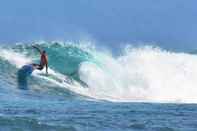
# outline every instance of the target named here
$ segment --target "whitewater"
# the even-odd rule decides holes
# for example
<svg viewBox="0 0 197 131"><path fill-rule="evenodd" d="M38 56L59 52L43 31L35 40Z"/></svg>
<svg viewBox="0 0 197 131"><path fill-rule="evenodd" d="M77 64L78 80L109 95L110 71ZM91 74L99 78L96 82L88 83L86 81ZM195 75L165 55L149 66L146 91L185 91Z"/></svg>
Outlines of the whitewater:
<svg viewBox="0 0 197 131"><path fill-rule="evenodd" d="M164 50L158 47L147 46L139 47L130 47L128 46L122 49L120 54L115 55L108 50L98 49L93 45L83 44L53 42L49 43L46 42L38 45L47 51L49 59L49 66L50 68L49 73L60 79L58 80L41 76L39 71L35 71L30 79L29 78L30 83L29 90L44 90L40 87L46 86L47 87L52 84L57 88L65 89L67 92L71 92L77 96L82 96L89 99L96 100L103 100L115 102L136 102L187 103L197 103L197 68L197 57L195 54L171 52L171 51ZM39 62L39 55L35 50L31 48L31 44L17 44L19 45L1 46L0 49L0 62L1 66L0 73L0 81L10 85L10 87L16 87L16 71L26 64ZM63 80L66 78L72 79L72 83L68 83ZM35 79L38 83L30 82ZM73 72L77 72L73 75L69 75Z"/></svg>

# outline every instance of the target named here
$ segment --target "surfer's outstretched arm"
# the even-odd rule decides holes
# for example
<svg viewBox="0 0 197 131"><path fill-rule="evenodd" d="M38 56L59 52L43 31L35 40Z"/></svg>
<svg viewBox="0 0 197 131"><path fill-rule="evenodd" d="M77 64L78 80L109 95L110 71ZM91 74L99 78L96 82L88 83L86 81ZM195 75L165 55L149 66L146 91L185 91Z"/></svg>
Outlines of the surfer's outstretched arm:
<svg viewBox="0 0 197 131"><path fill-rule="evenodd" d="M42 54L42 50L38 47L34 45L32 47L36 49L40 54Z"/></svg>

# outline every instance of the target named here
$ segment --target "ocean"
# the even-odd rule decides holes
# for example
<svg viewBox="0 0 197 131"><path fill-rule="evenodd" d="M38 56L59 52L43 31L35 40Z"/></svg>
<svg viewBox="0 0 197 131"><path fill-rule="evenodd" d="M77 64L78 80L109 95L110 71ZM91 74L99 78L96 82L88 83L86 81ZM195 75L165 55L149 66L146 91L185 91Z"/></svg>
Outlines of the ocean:
<svg viewBox="0 0 197 131"><path fill-rule="evenodd" d="M119 49L118 53L108 49L99 47L89 42L66 42L39 42L38 46L47 51L49 62L49 73L52 77L43 76L44 71L34 71L27 79L27 87L22 90L17 80L18 78L17 71L24 65L32 63L39 63L39 54L36 50L32 48L32 43L23 43L12 45L0 45L0 131L196 131L197 129L197 71L197 56L193 53L169 51L158 47L150 46L133 47L129 46Z"/></svg>

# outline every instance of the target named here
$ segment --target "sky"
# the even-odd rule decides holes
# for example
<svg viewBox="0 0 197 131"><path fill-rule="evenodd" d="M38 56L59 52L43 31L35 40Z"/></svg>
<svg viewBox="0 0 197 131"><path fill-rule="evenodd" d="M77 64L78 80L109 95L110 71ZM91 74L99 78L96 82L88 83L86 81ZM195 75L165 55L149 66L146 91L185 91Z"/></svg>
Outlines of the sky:
<svg viewBox="0 0 197 131"><path fill-rule="evenodd" d="M165 49L180 50L190 50L197 49L197 7L196 9L197 1L195 0L1 0L0 9L0 43L32 42L41 40L52 41L56 40L61 41L87 39L92 39L101 43L114 47L121 44L131 44L136 45L144 43L153 43Z"/></svg>

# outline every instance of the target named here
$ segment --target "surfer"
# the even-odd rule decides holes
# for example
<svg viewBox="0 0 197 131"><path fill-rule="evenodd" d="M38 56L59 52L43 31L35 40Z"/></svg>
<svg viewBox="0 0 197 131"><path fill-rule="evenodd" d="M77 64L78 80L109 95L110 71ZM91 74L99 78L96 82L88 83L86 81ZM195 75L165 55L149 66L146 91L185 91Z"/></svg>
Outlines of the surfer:
<svg viewBox="0 0 197 131"><path fill-rule="evenodd" d="M36 65L36 69L41 70L45 67L46 67L46 74L48 74L48 59L47 54L45 50L41 50L40 48L36 46L31 46L33 47L39 52L41 56L40 57L40 64L34 64L35 67Z"/></svg>

